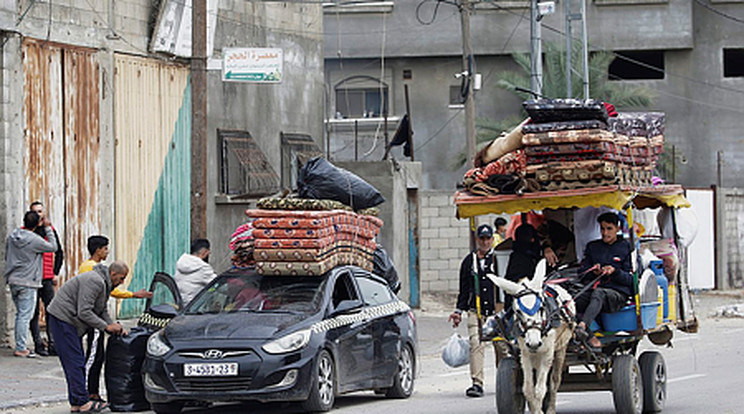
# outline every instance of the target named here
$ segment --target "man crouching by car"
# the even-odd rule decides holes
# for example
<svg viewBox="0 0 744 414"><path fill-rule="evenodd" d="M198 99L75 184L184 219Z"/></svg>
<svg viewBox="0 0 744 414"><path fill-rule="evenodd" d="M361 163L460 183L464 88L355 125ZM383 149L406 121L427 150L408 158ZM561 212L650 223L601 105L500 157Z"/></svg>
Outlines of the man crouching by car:
<svg viewBox="0 0 744 414"><path fill-rule="evenodd" d="M114 323L107 311L107 300L112 290L123 282L129 270L123 261L115 261L108 267L102 264L95 266L92 271L86 272L71 279L62 286L52 301L48 309L50 330L63 368L68 386L68 399L73 413L98 412L108 407L106 402L89 400L89 395L86 384L86 374L85 359L81 338L89 328L104 330L110 334L123 335L128 334L118 322Z"/></svg>

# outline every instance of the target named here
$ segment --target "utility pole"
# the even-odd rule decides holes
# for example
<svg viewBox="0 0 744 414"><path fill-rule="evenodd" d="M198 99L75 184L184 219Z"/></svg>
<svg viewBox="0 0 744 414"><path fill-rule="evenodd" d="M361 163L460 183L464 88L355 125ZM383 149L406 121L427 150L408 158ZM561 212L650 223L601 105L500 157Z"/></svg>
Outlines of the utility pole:
<svg viewBox="0 0 744 414"><path fill-rule="evenodd" d="M461 25L463 48L463 70L462 75L467 86L467 94L465 102L466 158L466 164L472 163L475 155L476 142L475 135L475 120L474 91L473 84L475 77L475 66L471 46L470 23L471 4L470 0L460 0L458 6L460 10L461 18Z"/></svg>
<svg viewBox="0 0 744 414"><path fill-rule="evenodd" d="M581 38L582 61L582 83L584 99L589 99L589 78L587 32L586 23L586 0L579 0L580 6L580 11L576 15L572 11L571 4L573 0L565 0L565 17L566 39L566 70L567 98L572 98L572 77L573 73L572 50L573 41L572 30L572 21L581 21L582 39Z"/></svg>
<svg viewBox="0 0 744 414"><path fill-rule="evenodd" d="M530 28L531 50L530 54L531 60L531 79L530 88L536 99L542 94L542 80L543 76L542 67L541 26L541 16L538 7L538 0L530 0Z"/></svg>
<svg viewBox="0 0 744 414"><path fill-rule="evenodd" d="M191 207L190 211L191 231L191 238L205 238L207 226L206 212L207 208L206 198L207 158L207 67L206 63L207 51L207 0L192 0L192 40L191 63L191 90L192 96L191 119Z"/></svg>

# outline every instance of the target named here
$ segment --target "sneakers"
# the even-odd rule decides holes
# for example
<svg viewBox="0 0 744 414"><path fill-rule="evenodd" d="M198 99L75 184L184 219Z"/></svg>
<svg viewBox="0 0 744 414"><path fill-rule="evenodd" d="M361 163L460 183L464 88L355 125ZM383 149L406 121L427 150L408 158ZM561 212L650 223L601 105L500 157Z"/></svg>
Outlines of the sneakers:
<svg viewBox="0 0 744 414"><path fill-rule="evenodd" d="M477 384L473 384L471 387L466 390L466 396L473 398L478 398L483 396L484 392L482 386L481 386Z"/></svg>
<svg viewBox="0 0 744 414"><path fill-rule="evenodd" d="M38 346L36 347L35 348L35 353L40 356L45 357L49 356L50 355L48 351L42 346Z"/></svg>

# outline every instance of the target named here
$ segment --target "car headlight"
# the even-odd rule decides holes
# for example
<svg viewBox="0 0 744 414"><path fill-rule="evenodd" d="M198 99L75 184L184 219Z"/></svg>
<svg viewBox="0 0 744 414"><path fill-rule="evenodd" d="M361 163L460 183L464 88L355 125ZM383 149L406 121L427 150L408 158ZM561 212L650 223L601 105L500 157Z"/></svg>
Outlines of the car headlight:
<svg viewBox="0 0 744 414"><path fill-rule="evenodd" d="M306 346L311 338L311 330L307 329L292 333L283 337L267 343L262 346L262 349L266 352L272 354L277 354L286 353L298 350Z"/></svg>
<svg viewBox="0 0 744 414"><path fill-rule="evenodd" d="M157 357L164 355L171 350L171 347L167 344L163 338L163 330L153 335L148 339L147 346L147 352L151 355Z"/></svg>

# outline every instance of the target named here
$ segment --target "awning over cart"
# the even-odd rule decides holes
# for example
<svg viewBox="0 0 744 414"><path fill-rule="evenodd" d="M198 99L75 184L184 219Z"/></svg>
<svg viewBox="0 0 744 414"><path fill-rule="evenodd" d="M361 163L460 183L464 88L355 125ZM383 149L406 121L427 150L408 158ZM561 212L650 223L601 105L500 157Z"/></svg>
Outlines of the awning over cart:
<svg viewBox="0 0 744 414"><path fill-rule="evenodd" d="M519 195L475 196L465 192L459 191L455 194L455 202L458 218L468 218L480 215L491 214L510 214L532 210L569 208L598 207L603 206L621 210L631 201L638 209L662 207L662 206L680 208L692 206L684 196L684 189L678 185L664 185L652 187L628 187L614 185L610 186L530 193Z"/></svg>

